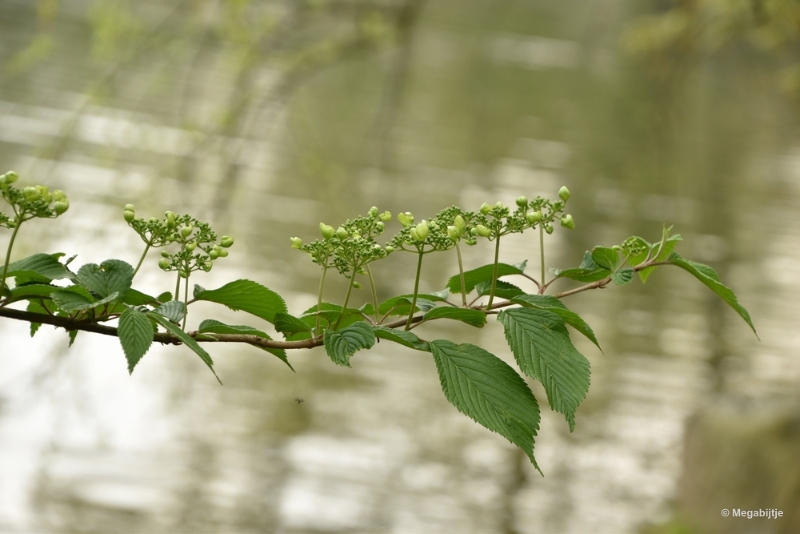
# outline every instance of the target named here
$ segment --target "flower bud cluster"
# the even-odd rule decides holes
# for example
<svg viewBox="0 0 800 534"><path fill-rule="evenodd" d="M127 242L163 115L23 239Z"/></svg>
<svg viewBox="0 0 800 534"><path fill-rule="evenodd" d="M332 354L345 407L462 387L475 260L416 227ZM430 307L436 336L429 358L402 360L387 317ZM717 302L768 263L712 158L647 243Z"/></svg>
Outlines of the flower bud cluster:
<svg viewBox="0 0 800 534"><path fill-rule="evenodd" d="M13 228L25 221L35 218L55 218L66 212L69 208L69 199L63 191L58 190L51 192L47 186L39 185L26 187L21 190L16 188L12 185L18 180L18 175L14 171L10 171L0 175L0 194L7 203L12 206L15 216L11 218L0 212L0 227Z"/></svg>

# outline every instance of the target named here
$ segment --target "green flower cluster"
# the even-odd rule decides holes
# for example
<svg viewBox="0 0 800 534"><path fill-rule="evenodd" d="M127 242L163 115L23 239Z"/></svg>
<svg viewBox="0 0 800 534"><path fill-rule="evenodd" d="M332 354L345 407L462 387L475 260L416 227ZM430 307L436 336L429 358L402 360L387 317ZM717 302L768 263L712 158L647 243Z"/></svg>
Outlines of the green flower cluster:
<svg viewBox="0 0 800 534"><path fill-rule="evenodd" d="M26 187L20 190L12 186L18 179L18 175L12 170L0 176L0 195L12 208L14 214L12 218L0 212L0 227L11 228L16 228L23 222L35 218L55 218L66 212L69 208L69 201L65 193L59 190L51 192L47 186L38 185Z"/></svg>

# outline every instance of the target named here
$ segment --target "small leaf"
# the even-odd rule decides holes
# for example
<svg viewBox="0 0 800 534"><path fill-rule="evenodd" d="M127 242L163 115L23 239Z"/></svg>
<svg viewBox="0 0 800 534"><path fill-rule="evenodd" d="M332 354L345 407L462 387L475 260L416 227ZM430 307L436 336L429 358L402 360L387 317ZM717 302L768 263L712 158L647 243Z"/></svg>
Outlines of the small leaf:
<svg viewBox="0 0 800 534"><path fill-rule="evenodd" d="M653 253L656 261L663 261L667 260L674 250L678 242L683 241L679 233L669 237L670 226L669 228L665 226L662 242L653 246ZM645 283L656 267L649 267L638 272L638 274L642 282Z"/></svg>
<svg viewBox="0 0 800 534"><path fill-rule="evenodd" d="M444 290L438 291L433 292L429 294L427 298L430 300L435 300L440 299L443 301L447 300L450 294L450 290L446 287ZM438 298L431 298L436 297Z"/></svg>
<svg viewBox="0 0 800 534"><path fill-rule="evenodd" d="M77 330L69 330L68 333L69 340L68 347L71 347L74 343L79 331Z"/></svg>
<svg viewBox="0 0 800 534"><path fill-rule="evenodd" d="M526 307L532 307L546 310L556 314L569 325L585 336L590 340L602 351L598 341L591 327L577 314L567 309L565 305L557 298L547 295L531 295L527 294L513 298L512 302L519 304Z"/></svg>
<svg viewBox="0 0 800 534"><path fill-rule="evenodd" d="M84 265L78 270L77 278L81 285L93 292L101 298L105 298L114 293L122 296L126 295L131 286L134 271L133 267L124 261L112 259L102 262L99 266L95 264L88 264Z"/></svg>
<svg viewBox="0 0 800 534"><path fill-rule="evenodd" d="M487 280L491 282L494 272L494 264L488 264L481 267L468 271L464 272L464 276L466 291L468 293L472 291L478 283ZM498 278L509 275L522 274L526 263L524 262L516 265L511 265L503 263L498 263L497 276ZM452 293L461 293L461 278L459 274L453 276L448 280L447 287Z"/></svg>
<svg viewBox="0 0 800 534"><path fill-rule="evenodd" d="M358 350L371 348L375 342L375 334L368 323L359 322L338 330L325 330L323 339L326 351L331 360L337 365L350 367L349 359Z"/></svg>
<svg viewBox="0 0 800 534"><path fill-rule="evenodd" d="M216 320L208 319L201 322L198 329L199 333L233 334L252 335L269 340L273 338L264 332L249 326L241 325L228 325ZM279 349L263 347L258 345L252 345L255 347L270 353L282 360L293 372L294 370L288 360L285 349Z"/></svg>
<svg viewBox="0 0 800 534"><path fill-rule="evenodd" d="M388 299L379 305L379 313L382 315L406 315L410 312L413 295L402 295ZM436 301L426 298L433 295L421 294L417 298L414 311L427 311L436 307Z"/></svg>
<svg viewBox="0 0 800 534"><path fill-rule="evenodd" d="M457 345L447 340L437 340L429 343L437 368L442 389L448 401L460 411L484 427L503 436L523 450L533 464L538 469L533 453L534 439L538 432L540 417L538 403L525 382L510 366L492 354L479 347L468 344Z"/></svg>
<svg viewBox="0 0 800 534"><path fill-rule="evenodd" d="M496 319L503 324L506 338L520 368L525 374L538 380L543 384L550 404L553 409L564 414L569 425L570 431L574 430L576 410L588 391L590 380L590 368L588 360L575 349L571 342L564 321L557 315L550 311L532 308L504 309Z"/></svg>
<svg viewBox="0 0 800 534"><path fill-rule="evenodd" d="M617 251L611 248L598 246L592 250L591 257L596 264L603 269L614 270L619 264L619 255Z"/></svg>
<svg viewBox="0 0 800 534"><path fill-rule="evenodd" d="M733 291L729 288L721 283L715 270L709 266L688 260L673 252L667 260L672 264L682 268L694 276L708 287L739 314L747 323L751 328L758 339L756 330L746 309L738 303L738 300Z"/></svg>
<svg viewBox="0 0 800 534"><path fill-rule="evenodd" d="M379 325L373 325L372 328L377 338L385 339L416 350L425 351L430 351L428 343L422 340L412 332L402 330Z"/></svg>
<svg viewBox="0 0 800 534"><path fill-rule="evenodd" d="M215 290L206 290L195 286L195 300L204 300L222 304L235 311L241 310L261 318L273 324L276 312L287 312L285 301L280 295L260 284L249 280L237 280Z"/></svg>
<svg viewBox="0 0 800 534"><path fill-rule="evenodd" d="M152 324L146 315L138 310L134 307L128 307L121 315L119 321L118 336L128 363L129 374L132 374L133 369L148 350L152 344L154 336L154 330Z"/></svg>
<svg viewBox="0 0 800 534"><path fill-rule="evenodd" d="M206 364L220 383L222 384L219 378L213 368L213 361L209 354L198 344L196 340L189 336L182 330L165 317L157 313L147 312L146 316L165 328L169 333L176 337L188 347L194 351Z"/></svg>
<svg viewBox="0 0 800 534"><path fill-rule="evenodd" d="M423 316L425 320L442 319L451 319L460 321L479 328L483 327L486 323L486 315L483 311L471 309L443 306L434 308L427 312Z"/></svg>
<svg viewBox="0 0 800 534"><path fill-rule="evenodd" d="M320 325L324 328L330 327L338 322L338 328L342 328L350 325L354 323L364 321L365 319L361 311L355 308L348 308L343 312L341 306L328 303L322 303L321 311L317 312L317 306L316 305L304 312L301 318L310 328L316 328L317 315L321 320ZM302 339L310 338L310 333L306 334L301 332L286 340L296 340L298 336L303 336Z"/></svg>
<svg viewBox="0 0 800 534"><path fill-rule="evenodd" d="M633 268L625 267L611 274L611 278L614 283L619 286L623 286L629 283L633 278L634 272Z"/></svg>
<svg viewBox="0 0 800 534"><path fill-rule="evenodd" d="M162 293L156 297L156 300L161 303L164 303L173 300L172 297L172 293L168 291ZM195 290L198 287L200 286L195 286Z"/></svg>
<svg viewBox="0 0 800 534"><path fill-rule="evenodd" d="M140 306L144 305L157 306L161 303L156 298L131 288L125 294L122 300L123 303L132 306Z"/></svg>
<svg viewBox="0 0 800 534"><path fill-rule="evenodd" d="M286 337L303 332L308 333L310 338L312 327L301 319L293 316L287 313L279 312L275 314L275 320L274 325L276 330L281 333Z"/></svg>
<svg viewBox="0 0 800 534"><path fill-rule="evenodd" d="M27 311L33 313L47 314L47 310L39 302L33 301L29 301L27 308ZM30 336L33 337L42 325L42 323L34 322L30 322Z"/></svg>
<svg viewBox="0 0 800 534"><path fill-rule="evenodd" d="M184 317L185 313L185 304L181 301L168 301L157 308L153 311L167 318L176 324L180 324Z"/></svg>
<svg viewBox="0 0 800 534"><path fill-rule="evenodd" d="M562 270L556 269L552 271L557 278L566 278L582 282L591 282L601 280L610 275L610 271L596 264L592 257L592 253L586 250L582 263L578 268L574 268Z"/></svg>
<svg viewBox="0 0 800 534"><path fill-rule="evenodd" d="M495 292L495 296L510 300L516 296L524 294L523 290L513 284L499 280L496 283ZM476 285L475 289L478 295L484 296L490 294L492 284L490 280L486 280Z"/></svg>

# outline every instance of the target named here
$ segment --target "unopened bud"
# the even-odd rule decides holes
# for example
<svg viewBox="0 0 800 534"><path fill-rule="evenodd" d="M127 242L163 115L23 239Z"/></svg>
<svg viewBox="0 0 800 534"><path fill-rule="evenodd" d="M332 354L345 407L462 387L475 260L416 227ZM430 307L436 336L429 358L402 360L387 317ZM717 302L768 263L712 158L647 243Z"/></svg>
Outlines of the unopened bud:
<svg viewBox="0 0 800 534"><path fill-rule="evenodd" d="M129 211L135 211L134 205L132 204L127 204L124 206L124 210Z"/></svg>
<svg viewBox="0 0 800 534"><path fill-rule="evenodd" d="M379 234L383 232L385 228L385 226L383 222L379 221L376 224L376 228Z"/></svg>
<svg viewBox="0 0 800 534"><path fill-rule="evenodd" d="M52 196L47 186L39 185L36 186L36 188L40 193L41 199L45 201L48 205L52 200Z"/></svg>
<svg viewBox="0 0 800 534"><path fill-rule="evenodd" d="M456 226L448 226L447 229L447 233L449 238L454 242L458 242L461 236L461 233Z"/></svg>
<svg viewBox="0 0 800 534"><path fill-rule="evenodd" d="M478 236L484 237L488 237L491 235L491 231L486 227L483 225L477 225L475 229Z"/></svg>
<svg viewBox="0 0 800 534"><path fill-rule="evenodd" d="M166 271L169 269L170 265L170 261L165 258L161 258L163 259L159 260L158 265L162 270Z"/></svg>
<svg viewBox="0 0 800 534"><path fill-rule="evenodd" d="M234 238L230 236L223 236L221 239L220 243L221 247L226 248L227 248L231 247L234 243Z"/></svg>
<svg viewBox="0 0 800 534"><path fill-rule="evenodd" d="M180 231L181 236L184 238L188 237L193 231L194 229L192 225L188 225L183 227L182 227Z"/></svg>
<svg viewBox="0 0 800 534"><path fill-rule="evenodd" d="M565 202L569 199L571 195L570 192L566 186L562 186L559 191L558 194L559 198L560 198Z"/></svg>
<svg viewBox="0 0 800 534"><path fill-rule="evenodd" d="M18 177L17 173L13 171L8 171L1 177L5 179L5 183L10 184L11 184L17 181Z"/></svg>
<svg viewBox="0 0 800 534"><path fill-rule="evenodd" d="M427 237L429 232L429 228L428 223L424 220L423 220L415 227L420 241L424 241Z"/></svg>
<svg viewBox="0 0 800 534"><path fill-rule="evenodd" d="M336 231L336 236L340 239L342 240L347 238L348 234L347 230L342 227L339 227Z"/></svg>
<svg viewBox="0 0 800 534"><path fill-rule="evenodd" d="M331 239L336 233L335 229L331 226L324 223L320 222L319 227L322 235L324 239Z"/></svg>
<svg viewBox="0 0 800 534"><path fill-rule="evenodd" d="M69 202L65 197L65 199L55 202L54 206L54 210L57 215L61 215L67 211L69 207Z"/></svg>
<svg viewBox="0 0 800 534"><path fill-rule="evenodd" d="M185 249L189 252L193 252L196 248L197 245L196 242L190 242L185 245Z"/></svg>
<svg viewBox="0 0 800 534"><path fill-rule="evenodd" d="M67 197L65 193L61 190L54 190L52 194L52 199L57 202L60 201L65 200Z"/></svg>
<svg viewBox="0 0 800 534"><path fill-rule="evenodd" d="M368 213L371 217L375 217L378 215L379 211L377 207L374 206L369 209Z"/></svg>
<svg viewBox="0 0 800 534"><path fill-rule="evenodd" d="M567 214L561 217L561 225L569 229L573 229L575 228L575 224L573 218L570 214Z"/></svg>
<svg viewBox="0 0 800 534"><path fill-rule="evenodd" d="M492 207L487 203L483 203L480 208L480 213L485 215L491 211Z"/></svg>
<svg viewBox="0 0 800 534"><path fill-rule="evenodd" d="M531 224L535 224L541 221L543 217L542 212L540 211L536 211L532 212L529 212L526 216L526 220Z"/></svg>
<svg viewBox="0 0 800 534"><path fill-rule="evenodd" d="M133 221L135 217L135 215L134 211L130 210L126 210L123 212L123 216L125 220L125 221L129 223Z"/></svg>
<svg viewBox="0 0 800 534"><path fill-rule="evenodd" d="M528 205L528 201L527 197L523 196L521 196L516 199L516 203L520 208L524 208Z"/></svg>
<svg viewBox="0 0 800 534"><path fill-rule="evenodd" d="M166 213L165 211L166 222L167 228L171 229L175 227L176 225L176 215L175 213L171 211L167 211Z"/></svg>
<svg viewBox="0 0 800 534"><path fill-rule="evenodd" d="M462 216L460 214L455 217L454 222L454 226L458 229L460 233L464 233L463 232L466 226L465 222Z"/></svg>
<svg viewBox="0 0 800 534"><path fill-rule="evenodd" d="M391 220L391 213L388 211L386 211L380 214L380 220L384 222L389 222L387 221Z"/></svg>
<svg viewBox="0 0 800 534"><path fill-rule="evenodd" d="M360 283L358 282L353 282L352 286L356 289L360 289L362 287Z"/></svg>
<svg viewBox="0 0 800 534"><path fill-rule="evenodd" d="M167 258L171 255L166 251L162 251L161 254L161 255L163 258Z"/></svg>
<svg viewBox="0 0 800 534"><path fill-rule="evenodd" d="M547 234L552 234L554 230L552 224L550 223L545 223L544 228Z"/></svg>
<svg viewBox="0 0 800 534"><path fill-rule="evenodd" d="M23 189L23 194L28 201L35 201L41 199L41 192L36 187L30 186Z"/></svg>
<svg viewBox="0 0 800 534"><path fill-rule="evenodd" d="M404 213L398 213L397 218L400 223L405 227L409 226L413 223L414 217L409 211Z"/></svg>
<svg viewBox="0 0 800 534"><path fill-rule="evenodd" d="M390 246L386 246L384 250L385 250L387 254L392 253L394 251L394 247Z"/></svg>
<svg viewBox="0 0 800 534"><path fill-rule="evenodd" d="M303 240L297 237L291 237L290 239L291 243L291 247L295 249L301 249L303 244ZM220 252L221 254L221 249Z"/></svg>

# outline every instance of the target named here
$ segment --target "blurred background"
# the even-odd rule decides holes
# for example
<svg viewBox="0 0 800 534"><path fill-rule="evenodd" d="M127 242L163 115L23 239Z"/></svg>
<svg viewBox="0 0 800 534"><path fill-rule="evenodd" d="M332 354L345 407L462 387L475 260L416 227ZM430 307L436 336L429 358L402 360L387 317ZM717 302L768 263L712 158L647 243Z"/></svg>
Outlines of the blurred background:
<svg viewBox="0 0 800 534"><path fill-rule="evenodd" d="M576 267L587 247L617 244L632 234L656 241L665 222L684 236L679 253L714 267L751 313L761 340L724 304L687 273L663 267L646 283L571 296L566 303L592 324L605 353L575 335L574 342L592 363L592 387L577 416L575 433L545 405L535 452L543 478L513 446L460 414L444 400L431 356L382 344L353 358L353 369L336 368L320 349L289 354L297 373L253 347L212 347L222 387L190 350L152 348L129 378L118 340L81 333L69 351L65 333L46 326L31 340L27 323L0 321L0 533L643 533L800 532L800 276L800 5L791 0L504 1L474 0L4 0L0 3L0 172L15 169L22 185L45 184L69 193L72 209L58 220L26 225L11 259L42 250L78 255L77 264L120 258L134 264L143 249L122 218L122 205L133 202L140 217L187 211L237 239L229 258L193 281L211 289L238 277L252 278L283 294L295 314L314 304L319 272L303 253L289 249L289 236L316 239L320 220L335 225L370 209L413 212L420 220L455 202L466 208L571 188L576 231L557 230L547 241L549 267ZM476 343L512 362L498 323L477 331L457 327L420 330L420 336ZM374 267L381 298L412 290L415 258L395 257ZM443 255L425 266L421 290L438 290L456 270L455 259ZM539 267L534 239L510 240L500 260ZM170 290L172 278L161 276L153 255L137 278L145 291ZM722 518L720 509L779 508L785 516L779 520ZM468 250L465 261L472 268L490 261L487 243ZM340 280L327 286L326 299L338 302L346 287ZM230 312L226 322L254 324L252 319Z"/></svg>

